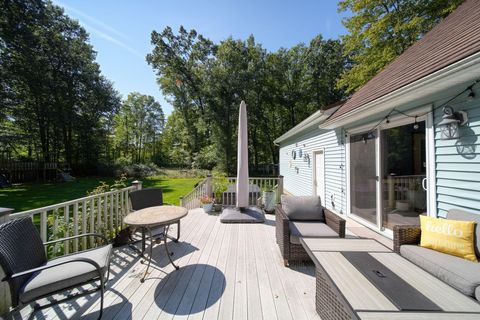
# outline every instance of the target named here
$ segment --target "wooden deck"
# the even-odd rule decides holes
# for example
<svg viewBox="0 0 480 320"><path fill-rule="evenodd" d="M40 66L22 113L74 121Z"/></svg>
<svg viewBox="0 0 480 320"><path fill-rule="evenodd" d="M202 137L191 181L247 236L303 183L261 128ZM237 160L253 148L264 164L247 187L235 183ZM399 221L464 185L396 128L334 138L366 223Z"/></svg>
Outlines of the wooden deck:
<svg viewBox="0 0 480 320"><path fill-rule="evenodd" d="M111 274L105 295L104 319L265 319L319 319L315 309L315 281L313 264L301 264L288 268L284 267L278 247L275 241L275 221L273 215L267 215L267 221L263 224L221 224L217 216L205 214L202 209L194 209L182 220L181 241L177 244L172 242L169 247L174 253L174 260L181 268L176 272L168 262L163 245L156 245L153 250L153 257L151 272L144 283L139 283L145 267L131 248L123 247L115 250L111 265ZM97 319L100 299L98 293L64 303L55 307L32 314L29 305L11 317L16 319L79 319Z"/></svg>

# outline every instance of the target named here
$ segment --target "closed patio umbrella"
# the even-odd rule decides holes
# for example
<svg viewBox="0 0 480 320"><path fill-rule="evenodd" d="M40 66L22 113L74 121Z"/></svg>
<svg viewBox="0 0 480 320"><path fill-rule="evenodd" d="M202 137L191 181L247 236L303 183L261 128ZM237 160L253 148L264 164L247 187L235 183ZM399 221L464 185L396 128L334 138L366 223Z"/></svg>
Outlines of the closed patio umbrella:
<svg viewBox="0 0 480 320"><path fill-rule="evenodd" d="M238 126L237 157L237 168L236 197L236 204L235 208L229 207L224 208L220 217L220 221L224 223L260 223L266 221L262 210L254 206L249 206L250 193L248 163L248 141L247 118L247 111L245 102L243 100L240 105Z"/></svg>
<svg viewBox="0 0 480 320"><path fill-rule="evenodd" d="M237 160L237 171L236 194L236 207L240 208L244 208L248 207L249 203L249 186L248 151L248 142L247 119L246 103L243 100L240 105L239 113L238 130Z"/></svg>

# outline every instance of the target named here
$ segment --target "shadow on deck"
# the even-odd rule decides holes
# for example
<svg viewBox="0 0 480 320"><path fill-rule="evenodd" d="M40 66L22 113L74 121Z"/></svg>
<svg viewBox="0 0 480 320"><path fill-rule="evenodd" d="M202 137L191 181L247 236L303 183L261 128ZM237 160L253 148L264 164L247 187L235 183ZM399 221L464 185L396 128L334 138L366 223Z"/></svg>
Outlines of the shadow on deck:
<svg viewBox="0 0 480 320"><path fill-rule="evenodd" d="M313 264L299 263L285 269L275 238L275 220L273 215L267 215L265 224L220 224L218 216L206 214L200 209L193 209L182 221L182 237L179 243L169 243L169 248L174 252L173 259L181 268L176 271L168 262L163 245L156 245L153 250L153 257L151 269L144 283L139 283L145 268L134 250L127 246L115 249L111 265L111 276L106 289L103 319L170 319L174 318L203 319L319 319L315 309L315 281ZM30 305L9 317L15 319L97 319L100 303L99 294L95 293L33 314ZM172 234L176 234L176 230L172 228ZM361 228L354 224L354 228Z"/></svg>

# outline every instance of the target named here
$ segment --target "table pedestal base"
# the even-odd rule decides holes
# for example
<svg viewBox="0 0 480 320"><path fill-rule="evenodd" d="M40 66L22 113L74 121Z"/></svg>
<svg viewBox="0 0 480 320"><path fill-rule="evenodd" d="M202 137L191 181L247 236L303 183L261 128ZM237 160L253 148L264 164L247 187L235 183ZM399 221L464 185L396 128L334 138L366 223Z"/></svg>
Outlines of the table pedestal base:
<svg viewBox="0 0 480 320"><path fill-rule="evenodd" d="M173 262L172 257L174 253L169 251L167 241L168 238L175 242L178 242L178 238L175 238L168 235L169 225L164 226L164 231L156 235L152 235L152 228L144 227L142 231L142 248L141 250L136 247L132 245L131 246L134 250L138 252L143 259L139 262L143 264L147 263L147 267L143 276L139 281L143 283L145 280L149 270L152 258L152 254L153 248L155 242L159 243L163 241L165 248L166 253L170 263L177 271L180 268ZM150 239L149 253L147 258L145 255L146 239L145 231ZM160 226L155 226L156 229Z"/></svg>

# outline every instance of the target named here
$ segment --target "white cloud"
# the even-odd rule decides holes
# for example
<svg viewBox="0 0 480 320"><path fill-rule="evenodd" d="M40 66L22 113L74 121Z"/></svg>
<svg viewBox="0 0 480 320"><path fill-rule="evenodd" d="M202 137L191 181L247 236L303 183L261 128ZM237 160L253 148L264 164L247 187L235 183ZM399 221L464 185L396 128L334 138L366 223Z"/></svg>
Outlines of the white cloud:
<svg viewBox="0 0 480 320"><path fill-rule="evenodd" d="M57 4L72 12L81 17L92 22L102 28L107 30L112 33L124 39L125 40L129 40L129 38L124 34L116 29L91 16L73 7L67 5L59 1L55 1Z"/></svg>
<svg viewBox="0 0 480 320"><path fill-rule="evenodd" d="M70 6L66 5L59 1L54 1L59 5L81 17L89 21L94 23L98 28L90 25L79 19L79 22L89 31L109 42L121 47L126 50L138 57L144 60L145 56L118 38L119 37L125 40L130 40L124 34L114 28L91 16L85 13Z"/></svg>
<svg viewBox="0 0 480 320"><path fill-rule="evenodd" d="M141 53L125 43L114 37L85 23L81 22L82 25L88 30L100 37L112 43L121 47L140 58L144 59L145 55L141 54Z"/></svg>

